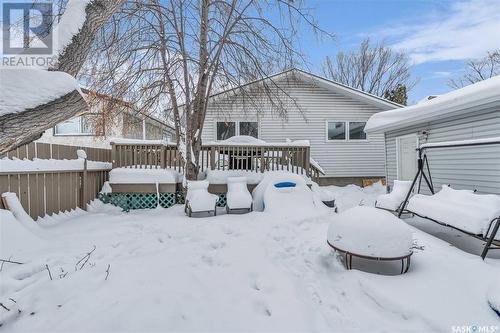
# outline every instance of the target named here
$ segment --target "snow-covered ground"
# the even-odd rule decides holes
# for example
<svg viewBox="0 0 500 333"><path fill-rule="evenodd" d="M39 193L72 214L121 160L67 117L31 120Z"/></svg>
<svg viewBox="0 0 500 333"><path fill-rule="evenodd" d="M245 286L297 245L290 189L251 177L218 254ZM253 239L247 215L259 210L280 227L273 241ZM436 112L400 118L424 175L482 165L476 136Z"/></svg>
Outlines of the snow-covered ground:
<svg viewBox="0 0 500 333"><path fill-rule="evenodd" d="M28 231L20 224L12 223L10 213L2 211L0 257L27 263L22 265L4 263L0 275L0 301L10 312L0 307L0 331L44 331L48 332L93 331L333 331L341 332L418 331L464 332L474 326L499 328L500 320L487 304L487 290L500 281L500 260L489 258L483 262L477 255L468 253L413 227L416 246L409 273L397 276L401 263L383 265L353 261L354 268L362 266L369 271L386 271L389 275L381 275L355 270L347 271L326 243L327 230L334 211L305 218L282 217L264 212L256 212L240 215L225 215L222 209L217 217L187 218L181 205L166 209L133 211L126 213L115 207L94 202L90 212L79 211L39 220L40 228ZM373 187L365 189L349 186L344 188L329 187L335 194L341 211L360 204L372 205L381 188ZM423 221L411 220L411 225L419 225Z"/></svg>

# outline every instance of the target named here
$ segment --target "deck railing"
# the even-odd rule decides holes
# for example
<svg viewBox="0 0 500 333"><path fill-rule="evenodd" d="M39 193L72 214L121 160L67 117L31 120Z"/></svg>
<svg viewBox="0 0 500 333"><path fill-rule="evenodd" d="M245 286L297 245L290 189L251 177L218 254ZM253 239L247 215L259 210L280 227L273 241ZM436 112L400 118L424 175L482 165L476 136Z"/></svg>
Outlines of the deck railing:
<svg viewBox="0 0 500 333"><path fill-rule="evenodd" d="M113 168L122 167L147 168L171 168L182 172L184 168L184 162L175 144L160 143L156 144L124 143L115 143L111 143L112 150L111 154L112 158Z"/></svg>
<svg viewBox="0 0 500 333"><path fill-rule="evenodd" d="M247 145L241 144L229 145L225 144L212 143L202 145L200 156L200 171L213 170L246 170L258 172L282 170L306 175L314 179L319 177L321 171L310 163L310 145L300 144L295 145L285 144ZM112 143L112 155L113 167L156 168L172 168L182 172L184 168L184 162L175 144L160 143L156 144L124 143Z"/></svg>

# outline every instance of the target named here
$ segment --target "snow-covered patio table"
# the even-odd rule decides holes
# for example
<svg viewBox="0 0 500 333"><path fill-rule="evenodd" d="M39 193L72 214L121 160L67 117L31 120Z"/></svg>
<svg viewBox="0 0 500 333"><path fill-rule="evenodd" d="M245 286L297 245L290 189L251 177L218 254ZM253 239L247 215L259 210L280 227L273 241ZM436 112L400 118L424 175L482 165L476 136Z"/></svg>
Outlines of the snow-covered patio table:
<svg viewBox="0 0 500 333"><path fill-rule="evenodd" d="M345 254L345 263L347 269L352 269L352 256L373 260L382 261L402 260L401 274L406 273L410 265L410 258L413 253L412 249L413 241L411 229L401 220L389 212L371 207L359 206L347 210L335 216L328 229L327 242L330 247L339 252Z"/></svg>

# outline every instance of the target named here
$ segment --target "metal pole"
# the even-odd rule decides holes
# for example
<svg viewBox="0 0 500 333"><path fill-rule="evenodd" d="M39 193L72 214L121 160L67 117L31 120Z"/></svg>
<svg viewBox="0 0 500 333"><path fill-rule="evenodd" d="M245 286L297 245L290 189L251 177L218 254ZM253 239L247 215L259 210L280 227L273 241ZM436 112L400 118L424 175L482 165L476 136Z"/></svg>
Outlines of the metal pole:
<svg viewBox="0 0 500 333"><path fill-rule="evenodd" d="M493 241L499 229L500 225L500 216L499 216L495 225L493 229L490 237L485 245L481 255L482 259L484 260ZM486 237L489 235L485 235Z"/></svg>
<svg viewBox="0 0 500 333"><path fill-rule="evenodd" d="M421 151L422 150L418 149L419 153L418 164L418 169L416 174L414 178L411 186L407 194L403 203L400 207L399 213L398 214L398 218L400 218L406 205L411 194L418 178L421 172L423 171L422 168L423 165L421 155Z"/></svg>

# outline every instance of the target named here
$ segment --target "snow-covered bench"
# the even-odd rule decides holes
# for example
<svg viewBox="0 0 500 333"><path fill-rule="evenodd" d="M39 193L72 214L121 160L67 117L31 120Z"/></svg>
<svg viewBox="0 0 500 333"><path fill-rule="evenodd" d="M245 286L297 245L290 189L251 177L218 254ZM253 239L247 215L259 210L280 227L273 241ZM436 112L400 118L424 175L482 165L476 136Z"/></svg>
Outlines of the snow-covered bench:
<svg viewBox="0 0 500 333"><path fill-rule="evenodd" d="M500 196L492 194L478 194L470 190L456 190L443 184L441 191L433 195L426 195L418 194L409 199L406 210L416 215L453 228L485 241L487 241L482 257L485 258L488 249L499 247L491 247L491 243L500 244L500 235L498 235L498 231L500 223Z"/></svg>
<svg viewBox="0 0 500 333"><path fill-rule="evenodd" d="M226 208L228 213L235 210L245 210L252 211L253 204L252 201L252 196L249 191L247 187L247 177L227 177L227 189L228 187L227 196L227 203Z"/></svg>
<svg viewBox="0 0 500 333"><path fill-rule="evenodd" d="M407 195L410 190L412 185L412 181L402 181L394 180L393 190L388 194L381 195L377 197L375 207L383 209L390 211L395 212L399 210L401 205L404 201Z"/></svg>
<svg viewBox="0 0 500 333"><path fill-rule="evenodd" d="M208 190L209 182L205 180L203 181L188 181L187 186L187 192L185 204L185 211L190 218L193 213L198 213L205 212L212 213L213 211L214 217L216 214L216 204L218 200L218 196L214 194L209 193Z"/></svg>
<svg viewBox="0 0 500 333"><path fill-rule="evenodd" d="M389 212L371 207L363 206L356 206L332 217L333 220L328 229L327 240L328 245L337 251L345 255L345 262L347 269L352 268L352 256L373 260L382 261L401 260L402 264L401 273L405 273L408 269L410 265L410 257L412 254L413 241L412 232L409 226Z"/></svg>

